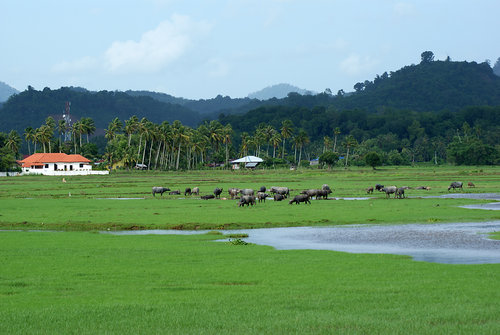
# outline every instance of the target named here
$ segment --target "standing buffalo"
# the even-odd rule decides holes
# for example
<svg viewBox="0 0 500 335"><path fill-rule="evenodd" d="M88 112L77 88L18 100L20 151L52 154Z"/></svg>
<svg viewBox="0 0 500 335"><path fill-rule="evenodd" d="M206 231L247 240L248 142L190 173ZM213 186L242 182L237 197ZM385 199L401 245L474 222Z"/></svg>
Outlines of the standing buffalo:
<svg viewBox="0 0 500 335"><path fill-rule="evenodd" d="M381 191L386 193L386 197L389 198L390 198L390 194L395 194L397 190L397 187L395 186L390 186L386 187L383 187Z"/></svg>
<svg viewBox="0 0 500 335"><path fill-rule="evenodd" d="M453 189L460 188L462 190L463 190L462 185L463 187L463 183L461 182L452 182L448 188L448 191L453 188Z"/></svg>
<svg viewBox="0 0 500 335"><path fill-rule="evenodd" d="M243 207L241 206L248 205L246 206L252 205L252 207L255 203L255 197L250 195L243 195L240 199L238 203L238 207Z"/></svg>
<svg viewBox="0 0 500 335"><path fill-rule="evenodd" d="M401 187L397 188L397 189L395 193L395 198L401 198L399 199L405 198L405 187Z"/></svg>
<svg viewBox="0 0 500 335"><path fill-rule="evenodd" d="M378 184L375 185L375 190L379 191L380 193L384 187L384 185Z"/></svg>
<svg viewBox="0 0 500 335"><path fill-rule="evenodd" d="M322 186L322 190L325 191L327 191L327 195L328 194L332 193L332 191L328 184L323 184Z"/></svg>
<svg viewBox="0 0 500 335"><path fill-rule="evenodd" d="M244 189L240 190L241 195L243 196L247 195L248 196L253 196L254 194L254 190L252 189Z"/></svg>
<svg viewBox="0 0 500 335"><path fill-rule="evenodd" d="M199 187L194 187L192 190L192 194L199 195Z"/></svg>
<svg viewBox="0 0 500 335"><path fill-rule="evenodd" d="M321 197L325 200L329 199L328 198L328 194L329 194L328 190L318 190L317 195L316 193L316 197L317 201L319 197Z"/></svg>
<svg viewBox="0 0 500 335"><path fill-rule="evenodd" d="M279 194L274 194L273 198L275 202L276 201L281 201L286 198L283 195Z"/></svg>
<svg viewBox="0 0 500 335"><path fill-rule="evenodd" d="M154 198L156 193L160 193L161 197L162 196L164 192L170 191L170 189L169 188L161 187L152 187L152 196L153 194Z"/></svg>
<svg viewBox="0 0 500 335"><path fill-rule="evenodd" d="M266 193L262 192L258 192L257 194L257 198L259 203L263 201L265 202L266 199L269 195Z"/></svg>
<svg viewBox="0 0 500 335"><path fill-rule="evenodd" d="M266 192L266 187L265 186L261 186L259 190L259 192Z"/></svg>
<svg viewBox="0 0 500 335"><path fill-rule="evenodd" d="M216 187L213 192L215 196L215 198L219 198L220 200L220 194L222 193L223 189L221 188Z"/></svg>
<svg viewBox="0 0 500 335"><path fill-rule="evenodd" d="M373 194L374 188L372 187L370 187L366 189L366 193L368 194L372 193L370 194Z"/></svg>
<svg viewBox="0 0 500 335"><path fill-rule="evenodd" d="M185 189L184 196L189 195L193 194L192 193L191 187L190 189L189 187Z"/></svg>
<svg viewBox="0 0 500 335"><path fill-rule="evenodd" d="M301 195L296 195L293 199L289 201L289 204L294 204L292 203L298 204L301 202L312 204L311 203L309 199L309 196L306 194L299 194Z"/></svg>
<svg viewBox="0 0 500 335"><path fill-rule="evenodd" d="M468 182L468 187L471 188L475 188L475 184L471 182Z"/></svg>
<svg viewBox="0 0 500 335"><path fill-rule="evenodd" d="M239 193L240 189L238 188L229 188L228 191L228 193L231 199L234 199Z"/></svg>

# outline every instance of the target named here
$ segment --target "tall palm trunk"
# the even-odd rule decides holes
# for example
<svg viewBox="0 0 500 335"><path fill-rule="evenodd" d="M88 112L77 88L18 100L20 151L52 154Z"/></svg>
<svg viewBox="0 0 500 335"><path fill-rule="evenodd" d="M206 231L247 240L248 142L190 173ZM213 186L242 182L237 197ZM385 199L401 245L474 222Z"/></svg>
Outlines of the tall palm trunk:
<svg viewBox="0 0 500 335"><path fill-rule="evenodd" d="M148 166L148 170L150 170L151 160L152 151L154 140L151 140L150 150L149 153Z"/></svg>
<svg viewBox="0 0 500 335"><path fill-rule="evenodd" d="M145 154L147 145L145 144L147 144L147 140L145 138L145 142L143 152L142 160L141 164L144 164Z"/></svg>
<svg viewBox="0 0 500 335"><path fill-rule="evenodd" d="M177 155L176 166L176 170L178 170L180 157L181 148L181 144L179 140L178 152Z"/></svg>

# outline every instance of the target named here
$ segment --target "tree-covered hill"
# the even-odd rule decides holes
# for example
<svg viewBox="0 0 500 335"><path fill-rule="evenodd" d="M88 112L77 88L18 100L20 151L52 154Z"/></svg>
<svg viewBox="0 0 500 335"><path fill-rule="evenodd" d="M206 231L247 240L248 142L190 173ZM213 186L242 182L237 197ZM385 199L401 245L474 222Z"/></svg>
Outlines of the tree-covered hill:
<svg viewBox="0 0 500 335"><path fill-rule="evenodd" d="M185 125L196 126L202 119L198 113L177 104L164 103L146 96L132 96L123 92L109 91L92 92L84 90L64 87L57 90L51 90L46 88L40 92L30 87L25 91L10 97L0 110L0 131L7 132L11 130L16 130L21 134L26 127L36 127L44 123L46 118L50 116L57 120L62 116L66 101L70 101L72 120L76 121L83 117L89 117L93 119L98 130L97 133L102 133L102 129L106 128L109 122L116 117L122 120L129 119L133 114L140 118L145 117L153 122L160 123L165 120L170 121L179 120Z"/></svg>

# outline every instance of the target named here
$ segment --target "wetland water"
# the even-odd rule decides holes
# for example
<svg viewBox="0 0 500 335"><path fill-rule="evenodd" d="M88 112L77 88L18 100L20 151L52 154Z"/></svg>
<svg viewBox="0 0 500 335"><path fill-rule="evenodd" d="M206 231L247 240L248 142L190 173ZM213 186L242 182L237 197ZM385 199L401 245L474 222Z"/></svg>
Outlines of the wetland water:
<svg viewBox="0 0 500 335"><path fill-rule="evenodd" d="M500 221L472 223L423 224L387 225L350 225L334 227L302 227L247 229L226 232L249 234L248 238L242 239L248 242L263 245L268 245L280 250L299 249L329 250L353 253L388 254L407 255L418 261L454 264L469 264L500 263L500 240L492 240L487 238L487 233L500 231ZM199 234L207 231L144 230L136 231L104 232L107 233L121 235L173 234Z"/></svg>

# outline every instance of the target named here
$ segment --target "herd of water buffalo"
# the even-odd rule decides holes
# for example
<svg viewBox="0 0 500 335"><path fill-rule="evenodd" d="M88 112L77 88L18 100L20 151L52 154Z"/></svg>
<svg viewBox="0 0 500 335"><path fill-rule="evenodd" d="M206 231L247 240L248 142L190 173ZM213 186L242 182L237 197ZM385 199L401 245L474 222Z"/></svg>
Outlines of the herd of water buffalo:
<svg viewBox="0 0 500 335"><path fill-rule="evenodd" d="M238 204L239 207L246 206L252 206L257 202L265 202L268 197L272 195L273 201L281 201L290 197L290 189L286 187L271 186L268 190L264 185L256 192L252 189L229 188L227 192L230 199L239 199ZM332 193L332 189L325 183L320 189L310 189L301 191L300 194L294 196L293 199L289 200L289 204L299 204L302 202L309 205L311 199L328 199L328 195ZM377 183L374 187L370 187L365 190L368 194L372 193L376 190L385 193L387 198L394 193L394 198L405 199L405 190L412 188L405 186L400 187L394 186L385 186ZM165 187L152 187L152 196L158 193L162 196L166 191L170 195L181 195L180 190L171 190ZM202 195L200 198L204 200L213 199L220 199L223 189L216 186L212 194ZM184 196L199 195L200 191L198 186L193 188L187 187L184 192ZM448 188L448 192L452 189L459 189L463 190L463 182L452 182ZM430 190L429 186L421 186L413 188L419 190ZM473 183L469 182L468 187L476 187Z"/></svg>

